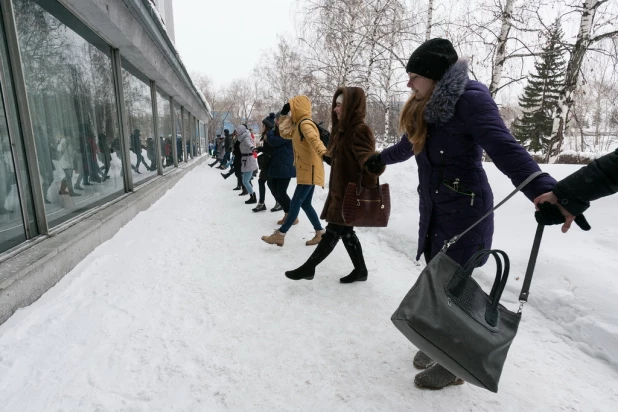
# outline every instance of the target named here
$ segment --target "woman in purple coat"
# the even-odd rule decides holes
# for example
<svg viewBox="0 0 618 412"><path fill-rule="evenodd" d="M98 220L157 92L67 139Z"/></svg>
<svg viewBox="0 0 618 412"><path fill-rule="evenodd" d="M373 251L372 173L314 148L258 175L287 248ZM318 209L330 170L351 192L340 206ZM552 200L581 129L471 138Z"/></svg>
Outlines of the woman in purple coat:
<svg viewBox="0 0 618 412"><path fill-rule="evenodd" d="M378 171L383 166L405 161L414 156L418 164L419 184L418 190L420 215L417 260L423 255L426 261L431 260L452 237L464 231L493 207L493 194L482 164L482 155L484 149L498 168L517 186L532 174L540 170L538 166L527 152L512 136L506 127L486 86L469 78L467 61L459 59L450 41L443 39L433 39L424 43L412 53L406 68L409 76L408 86L413 93L402 110L399 129L405 133L400 142L371 157L366 164L368 170ZM448 249L447 255L463 266L477 250L491 247L494 226L492 214ZM414 364L418 369L427 369L416 376L415 384L422 388L439 389L464 382L419 351L415 357ZM531 200L555 187L556 181L548 175L541 175L524 188L523 192Z"/></svg>

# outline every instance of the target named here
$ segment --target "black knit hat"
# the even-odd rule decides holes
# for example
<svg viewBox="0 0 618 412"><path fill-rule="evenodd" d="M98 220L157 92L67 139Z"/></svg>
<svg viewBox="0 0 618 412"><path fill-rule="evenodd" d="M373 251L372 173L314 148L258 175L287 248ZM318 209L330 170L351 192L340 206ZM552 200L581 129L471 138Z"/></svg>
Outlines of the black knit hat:
<svg viewBox="0 0 618 412"><path fill-rule="evenodd" d="M266 127L269 130L275 127L275 113L270 113L269 116L263 119L262 122Z"/></svg>
<svg viewBox="0 0 618 412"><path fill-rule="evenodd" d="M409 59L406 69L407 73L414 73L434 80L439 81L449 68L458 60L458 56L452 44L449 40L438 38L434 38L423 43L413 52Z"/></svg>

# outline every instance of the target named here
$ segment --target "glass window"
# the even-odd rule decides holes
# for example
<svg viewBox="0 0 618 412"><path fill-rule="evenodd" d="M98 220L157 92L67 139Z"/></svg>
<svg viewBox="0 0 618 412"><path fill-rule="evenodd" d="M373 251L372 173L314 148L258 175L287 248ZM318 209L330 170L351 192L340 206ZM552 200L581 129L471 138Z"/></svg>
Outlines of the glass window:
<svg viewBox="0 0 618 412"><path fill-rule="evenodd" d="M204 139L204 124L200 121L198 121L199 127L198 133L200 141L200 155L202 155L206 149L206 147Z"/></svg>
<svg viewBox="0 0 618 412"><path fill-rule="evenodd" d="M186 149L185 153L189 154L188 155L188 159L192 158L190 147L191 147L191 142L190 121L190 117L191 117L189 112L185 110L184 113L184 133Z"/></svg>
<svg viewBox="0 0 618 412"><path fill-rule="evenodd" d="M142 77L126 60L122 59L122 71L125 108L127 116L130 151L130 160L133 173L133 181L135 185L143 182L157 175L156 151L153 120L151 89L148 80Z"/></svg>
<svg viewBox="0 0 618 412"><path fill-rule="evenodd" d="M121 150L113 84L110 48L73 16L54 1L41 1L45 9L32 0L14 0L15 17L27 90L48 221L51 228L93 207L103 204L124 193L124 186L122 177Z"/></svg>
<svg viewBox="0 0 618 412"><path fill-rule="evenodd" d="M0 142L2 150L2 155L0 169L0 252L3 252L13 247L26 240L26 238L16 177L12 146L9 139L7 121L2 96L0 96Z"/></svg>
<svg viewBox="0 0 618 412"><path fill-rule="evenodd" d="M171 129L171 116L169 98L160 92L158 90L157 95L158 125L160 139L162 162L163 168L165 169L173 167L173 150L172 146L173 142L173 137Z"/></svg>
<svg viewBox="0 0 618 412"><path fill-rule="evenodd" d="M174 109L175 113L176 135L177 154L178 160L179 163L184 161L184 151L182 141L182 120L180 106L176 104Z"/></svg>

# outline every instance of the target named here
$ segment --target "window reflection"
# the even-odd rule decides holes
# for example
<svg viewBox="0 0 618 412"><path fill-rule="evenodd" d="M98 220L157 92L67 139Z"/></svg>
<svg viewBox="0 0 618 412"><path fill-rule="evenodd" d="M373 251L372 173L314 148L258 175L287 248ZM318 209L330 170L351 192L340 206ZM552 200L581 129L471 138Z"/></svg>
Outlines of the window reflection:
<svg viewBox="0 0 618 412"><path fill-rule="evenodd" d="M184 125L185 147L185 152L187 155L189 160L193 157L192 155L191 146L192 142L190 128L190 115L185 109L184 114Z"/></svg>
<svg viewBox="0 0 618 412"><path fill-rule="evenodd" d="M175 115L176 140L178 161L179 163L184 161L185 158L183 145L182 142L182 120L180 106L176 105L174 109Z"/></svg>
<svg viewBox="0 0 618 412"><path fill-rule="evenodd" d="M26 239L22 216L14 163L8 131L3 103L0 95L0 144L2 152L0 170L0 252L4 252L22 242Z"/></svg>
<svg viewBox="0 0 618 412"><path fill-rule="evenodd" d="M157 92L158 125L160 138L162 162L163 168L173 167L173 150L172 146L173 142L173 137L171 129L171 122L170 115L171 117L169 98L165 97L161 93Z"/></svg>
<svg viewBox="0 0 618 412"><path fill-rule="evenodd" d="M122 146L119 137L109 48L91 33L76 32L31 0L14 0L14 6L16 23L32 120L39 167L49 224L54 226L90 208L104 203L124 193L121 157ZM99 44L86 41L84 36Z"/></svg>
<svg viewBox="0 0 618 412"><path fill-rule="evenodd" d="M153 118L151 94L150 86L143 81L139 79L125 68L128 64L123 60L123 67L122 71L125 105L130 135L130 156L131 166L133 173L133 182L138 183L155 176L157 172L156 151L153 127Z"/></svg>

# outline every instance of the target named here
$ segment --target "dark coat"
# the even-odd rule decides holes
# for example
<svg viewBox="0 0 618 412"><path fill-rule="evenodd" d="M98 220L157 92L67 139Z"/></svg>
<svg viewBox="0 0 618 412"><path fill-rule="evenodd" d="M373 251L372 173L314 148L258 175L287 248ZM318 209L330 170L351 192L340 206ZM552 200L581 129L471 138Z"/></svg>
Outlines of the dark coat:
<svg viewBox="0 0 618 412"><path fill-rule="evenodd" d="M375 153L375 138L370 128L365 124L366 104L365 90L355 87L342 87L337 90L333 98L332 111L332 121L333 125L327 155L331 156L331 166L329 182L329 191L320 217L330 223L345 225L342 214L343 200L348 183L358 183L362 172L362 187L375 188L377 184L377 176L371 174L363 167L368 158ZM342 94L344 95L340 121L334 111L337 97Z"/></svg>
<svg viewBox="0 0 618 412"><path fill-rule="evenodd" d="M269 144L266 135L262 135L262 146L257 149L260 154L257 159L260 171L259 179L263 180L267 180L269 177L269 170L271 162L272 148Z"/></svg>
<svg viewBox="0 0 618 412"><path fill-rule="evenodd" d="M437 84L423 116L428 123L428 133L425 149L416 156L420 183L418 188L420 216L417 260L424 253L428 260L438 253L446 241L465 230L493 207L493 194L482 164L483 148L497 166L517 186L531 174L541 170L527 152L512 136L501 118L497 106L486 87L477 81L469 80L467 62L461 60L452 66ZM491 247L494 225L492 214L449 249L446 254L462 266L477 250ZM383 151L381 157L382 163L389 164L405 161L414 155L412 145L405 134L399 143ZM556 180L544 174L536 179L522 191L530 200L552 189Z"/></svg>
<svg viewBox="0 0 618 412"><path fill-rule="evenodd" d="M231 153L233 149L233 137L228 133L226 133L224 139L224 151L227 153Z"/></svg>
<svg viewBox="0 0 618 412"><path fill-rule="evenodd" d="M294 159L293 144L291 140L282 138L275 128L267 133L267 140L272 150L270 166L268 170L269 178L286 179L296 178L296 170L294 164Z"/></svg>
<svg viewBox="0 0 618 412"><path fill-rule="evenodd" d="M553 191L562 206L570 213L575 216L582 214L590 205L589 202L618 192L618 149L614 152L593 161L587 166L580 169L561 181L554 187Z"/></svg>
<svg viewBox="0 0 618 412"><path fill-rule="evenodd" d="M237 178L241 178L242 174L241 168L242 166L242 153L240 149L240 142L236 139L233 146L234 162L233 160L234 171Z"/></svg>

